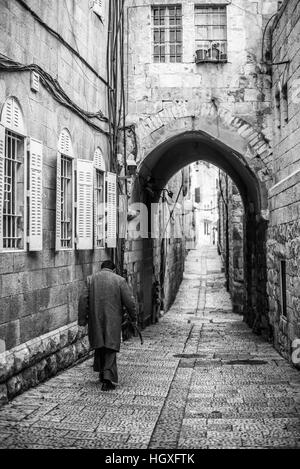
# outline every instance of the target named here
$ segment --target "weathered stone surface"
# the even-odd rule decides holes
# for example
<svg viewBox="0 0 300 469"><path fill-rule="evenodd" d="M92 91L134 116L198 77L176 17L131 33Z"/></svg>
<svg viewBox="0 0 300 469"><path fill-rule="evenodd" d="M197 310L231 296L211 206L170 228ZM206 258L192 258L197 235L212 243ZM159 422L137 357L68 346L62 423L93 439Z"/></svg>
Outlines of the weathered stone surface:
<svg viewBox="0 0 300 469"><path fill-rule="evenodd" d="M0 384L0 406L7 403L8 402L7 389L6 385L2 384Z"/></svg>
<svg viewBox="0 0 300 469"><path fill-rule="evenodd" d="M2 72L0 83L0 109L8 96L14 96L20 102L26 128L31 137L41 142L43 146L43 246L42 252L0 252L0 312L0 339L5 340L7 350L11 350L18 346L76 320L78 301L88 271L99 269L102 261L108 258L108 253L104 250L78 253L75 249L67 252L57 252L54 245L55 240L56 180L56 153L60 131L67 126L72 136L75 160L85 154L91 161L97 146L101 147L106 155L107 137L96 131L69 109L58 104L56 100L41 87L39 93L32 92L30 85L30 74L13 74ZM72 54L64 47L59 47L58 40L30 16L21 6L17 6L12 2L1 2L1 12L5 26L1 31L2 52L12 60L25 64L34 62L56 79L59 70L59 83L73 102L82 108L105 112L106 104L105 84L99 81L91 70L84 70L73 63ZM83 50L89 51L87 60L100 76L106 76L105 46L107 39L107 29L99 27L99 19L91 10L88 2L68 11L67 6L60 2L54 10L42 3L37 2L31 7L41 19L47 17L49 22L55 29L59 23L59 19L70 15L70 22L83 25L76 32L76 40L82 44ZM30 344L30 366L49 354L58 352L59 344L53 338L53 344ZM71 333L70 342L76 342L75 331ZM86 98L83 98L82 88L88 86ZM105 3L104 8L106 18L109 12ZM101 43L104 47L99 50L95 43ZM91 31L91 37L84 34L87 30ZM70 37L65 40L72 43L74 37Z"/></svg>
<svg viewBox="0 0 300 469"><path fill-rule="evenodd" d="M35 339L23 345L2 354L0 370L0 380L7 392L10 399L16 395L40 383L53 376L59 371L70 366L78 360L88 355L90 349L88 339L86 335L86 330L79 331L77 324L72 324L68 327L65 327L59 330L46 334L39 339Z"/></svg>
<svg viewBox="0 0 300 469"><path fill-rule="evenodd" d="M120 382L116 390L109 393L102 393L97 374L93 372L91 359L58 375L50 381L16 398L13 403L0 409L0 421L3 427L0 433L0 448L79 448L132 449L141 448L178 450L201 448L300 448L299 405L300 375L274 349L272 345L252 333L239 315L233 314L229 295L225 288L225 279L216 251L206 249L189 253L183 283L172 307L160 322L144 331L145 346L141 346L137 338L123 344L118 359Z"/></svg>

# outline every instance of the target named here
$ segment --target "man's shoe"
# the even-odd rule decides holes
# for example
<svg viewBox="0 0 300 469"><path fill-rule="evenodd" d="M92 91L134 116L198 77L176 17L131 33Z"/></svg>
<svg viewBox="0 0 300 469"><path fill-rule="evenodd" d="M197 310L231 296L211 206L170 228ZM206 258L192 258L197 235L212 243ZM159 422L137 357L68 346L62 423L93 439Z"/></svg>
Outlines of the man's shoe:
<svg viewBox="0 0 300 469"><path fill-rule="evenodd" d="M115 390L116 388L116 387L111 381L105 380L104 381L102 387L102 391L105 391L106 392L111 390Z"/></svg>

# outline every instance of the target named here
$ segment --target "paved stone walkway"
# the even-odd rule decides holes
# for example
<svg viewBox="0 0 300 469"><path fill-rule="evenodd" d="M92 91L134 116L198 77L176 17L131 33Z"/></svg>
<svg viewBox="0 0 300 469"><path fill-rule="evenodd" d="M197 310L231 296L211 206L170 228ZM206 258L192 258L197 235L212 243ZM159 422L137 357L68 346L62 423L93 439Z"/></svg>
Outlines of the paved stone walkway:
<svg viewBox="0 0 300 469"><path fill-rule="evenodd" d="M158 325L153 325L144 331L145 345L141 346L137 338L123 345L119 359L120 385L115 392L103 393L92 370L92 361L88 360L15 399L12 403L0 409L0 448L162 448L166 449L213 448L300 448L300 373L287 364L268 343L253 334L237 315L232 314L230 299L226 291L220 261L214 249L206 248L201 251L192 251L187 260L185 276L173 307Z"/></svg>

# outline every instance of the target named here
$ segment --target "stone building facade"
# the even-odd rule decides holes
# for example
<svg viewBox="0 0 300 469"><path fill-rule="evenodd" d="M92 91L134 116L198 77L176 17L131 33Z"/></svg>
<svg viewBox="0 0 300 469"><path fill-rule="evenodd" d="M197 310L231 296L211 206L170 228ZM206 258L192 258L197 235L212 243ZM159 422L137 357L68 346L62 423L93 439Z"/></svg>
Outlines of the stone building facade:
<svg viewBox="0 0 300 469"><path fill-rule="evenodd" d="M1 399L6 399L54 374L88 353L88 342L77 326L78 299L87 276L100 268L101 262L113 255L102 237L104 245L91 246L92 229L90 216L91 210L91 181L80 177L90 177L93 171L108 175L112 169L109 157L108 125L102 117L107 115L106 53L108 18L108 3L104 2L103 11L99 11L95 2L70 1L37 2L33 1L23 2L1 0L1 39L0 102L1 121L0 188L1 213L0 258L0 337L2 347L0 379ZM15 230L12 215L19 218ZM61 232L63 223L68 226L65 233ZM14 196L19 206L16 210L13 204ZM79 224L83 215L85 226ZM61 202L67 205L65 214Z"/></svg>
<svg viewBox="0 0 300 469"><path fill-rule="evenodd" d="M272 99L270 75L266 73L262 57L263 43L267 42L268 36L264 32L269 20L278 8L278 1L239 1L233 2L184 0L180 2L135 0L127 0L127 49L126 60L128 125L133 124L136 130L138 175L131 201L143 200L145 189L150 182L156 187L153 201L158 199L162 189L176 172L186 165L202 159L218 166L233 179L244 203L244 225L241 254L245 259L244 266L239 261L236 273L240 281L241 269L244 267L245 295L241 295L244 303L239 309L244 311L245 318L250 325L267 336L270 334L267 307L266 281L267 275L265 258L266 246L266 227L268 216L268 190L272 185ZM138 253L134 248L127 253L142 264L145 259L141 246ZM153 255L148 245L148 263L153 265Z"/></svg>
<svg viewBox="0 0 300 469"><path fill-rule="evenodd" d="M115 38L112 32L119 22L116 16L123 10L114 2L68 0L64 2L7 1L3 0L0 4L1 11L0 86L0 321L0 400L4 401L53 375L90 353L86 332L77 328L78 300L87 276L99 270L102 262L107 259L114 259L122 273L123 230L126 225L126 208L118 217L117 208L118 195L126 194L124 178L117 180L116 175L125 176L122 149L122 132L116 133L116 125L123 125L112 121L113 106L111 95L115 96L116 109L121 109L121 42L115 50ZM128 279L139 305L140 321L142 325L155 321L160 311L162 297L166 310L171 303L181 278L184 260L184 243L167 241L165 251L165 283L162 290L154 287L144 298L141 292L148 272L135 262L126 262ZM169 185L175 191L181 186L182 176L180 173ZM158 306L150 318L144 314L144 303L151 309L155 301ZM139 241L129 240L128 245L138 246ZM111 81L119 66L115 83ZM170 281L177 272L176 282ZM148 251L143 245L143 254Z"/></svg>
<svg viewBox="0 0 300 469"><path fill-rule="evenodd" d="M271 33L272 41L272 59L275 64L272 68L273 96L273 130L274 138L273 142L274 152L273 158L274 184L269 192L270 218L268 232L268 287L270 318L276 348L290 361L293 350L293 341L300 338L300 187L300 61L300 4L297 0L284 1L278 16L273 21Z"/></svg>
<svg viewBox="0 0 300 469"><path fill-rule="evenodd" d="M267 284L269 320L268 337L284 357L291 361L297 340L300 336L299 323L300 308L299 303L299 280L300 276L299 265L299 167L299 115L300 91L299 22L300 18L299 1L284 1L277 14L271 17L265 36L267 39L264 44L266 74L270 80L272 92L272 184L269 188L268 195L269 218L267 232L261 234L266 240L267 268L267 278L260 278L262 284ZM233 192L237 190L229 180L227 199L228 213L224 204L220 199L221 246L226 258L228 285L235 305L236 291L236 272L241 280L240 272L232 269L232 256L241 266L243 261L238 241L231 242L233 227L233 221L238 219L242 222L242 203ZM225 175L223 175L223 186L227 188ZM238 232L242 233L243 226L240 222ZM229 219L227 230L225 223ZM228 256L226 245L230 253Z"/></svg>
<svg viewBox="0 0 300 469"><path fill-rule="evenodd" d="M3 401L36 384L89 353L87 340L76 324L78 298L87 276L98 269L105 258L118 259L118 254L125 246L124 267L138 303L142 327L157 320L160 309L168 310L182 277L186 244L184 236L163 237L167 217L168 230L175 233L172 218L164 213L163 203L172 191L174 201L181 203L190 198L188 177L183 168L201 159L219 167L233 181L228 186L230 215L236 229L228 233L228 283L233 295L241 289L243 269L243 307L240 293L236 294L236 307L255 330L274 340L275 346L290 360L294 337L299 337L299 159L299 5L296 0L284 1L279 12L277 0L238 0L234 2L185 0L173 3L167 0L127 0L125 4L125 53L111 62L107 60L113 2L75 0L47 2L1 0L0 98L1 110L0 143L0 232L0 344L1 350L0 397ZM129 213L134 204L142 202L149 209L153 203L158 204L158 220L142 228L146 235L127 239L123 246L114 242L117 229L115 209L117 195L126 186L124 179L117 181L117 152L123 161L135 159L138 169L130 190ZM108 119L114 87L107 93L113 65L124 59L127 137L116 149L115 126ZM106 201L104 214L94 201ZM158 228L158 235L150 236Z"/></svg>

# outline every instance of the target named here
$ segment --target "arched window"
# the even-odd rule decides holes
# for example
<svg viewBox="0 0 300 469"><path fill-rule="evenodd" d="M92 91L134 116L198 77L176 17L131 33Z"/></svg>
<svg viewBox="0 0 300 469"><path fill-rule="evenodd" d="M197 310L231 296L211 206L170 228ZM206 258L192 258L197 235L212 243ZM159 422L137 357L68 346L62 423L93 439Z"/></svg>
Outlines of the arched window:
<svg viewBox="0 0 300 469"><path fill-rule="evenodd" d="M105 197L105 174L106 168L104 159L103 154L100 148L97 148L94 155L94 248L105 248L105 227L106 223L105 220L106 216Z"/></svg>
<svg viewBox="0 0 300 469"><path fill-rule="evenodd" d="M67 129L63 129L60 135L58 143L57 170L57 189L56 224L56 250L72 249L74 241L74 156L72 142L70 134Z"/></svg>
<svg viewBox="0 0 300 469"><path fill-rule="evenodd" d="M26 161L25 138L25 128L22 110L17 100L13 97L9 97L4 104L1 114L0 135L0 250L21 250L25 248L26 221Z"/></svg>

